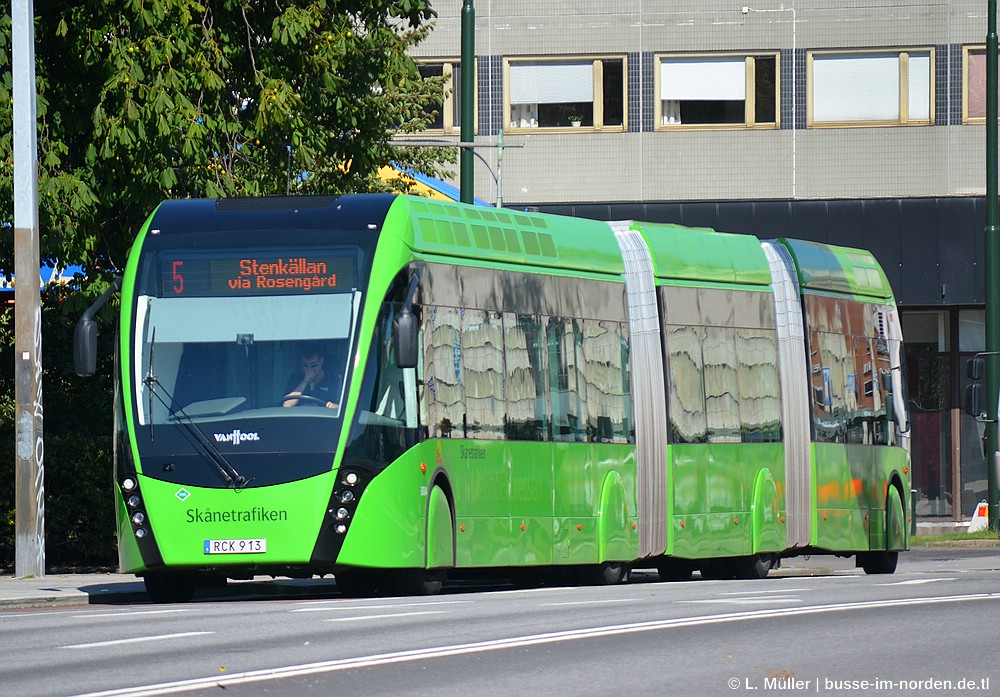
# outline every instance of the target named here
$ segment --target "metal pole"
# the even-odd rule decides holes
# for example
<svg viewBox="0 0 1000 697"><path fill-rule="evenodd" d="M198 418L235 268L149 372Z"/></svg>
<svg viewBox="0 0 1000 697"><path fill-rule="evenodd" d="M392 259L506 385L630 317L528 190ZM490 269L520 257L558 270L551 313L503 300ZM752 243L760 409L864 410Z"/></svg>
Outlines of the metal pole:
<svg viewBox="0 0 1000 697"><path fill-rule="evenodd" d="M1000 266L998 262L999 237L997 188L998 170L998 144L997 140L998 122L998 69L997 0L988 0L988 32L986 44L986 224L984 233L985 251L986 301L986 352L995 354L987 356L986 385L987 413L998 417L998 390L1000 379L995 352L1000 351ZM998 422L987 423L987 481L989 510L988 517L990 527L997 531L998 511L1000 500L998 494L997 469L996 463ZM960 500L956 493L954 500Z"/></svg>
<svg viewBox="0 0 1000 697"><path fill-rule="evenodd" d="M45 572L44 497L44 460L42 390L42 373L37 160L37 131L33 13L33 0L14 0L12 7L12 38L14 178L15 371L16 426L15 505L15 572L17 576L43 576Z"/></svg>
<svg viewBox="0 0 1000 697"><path fill-rule="evenodd" d="M461 128L460 137L463 142L472 142L474 138L475 68L475 13L473 0L464 0L462 12L461 37L461 94L460 107ZM460 202L472 204L474 200L474 163L472 149L462 148L460 158Z"/></svg>
<svg viewBox="0 0 1000 697"><path fill-rule="evenodd" d="M498 133L497 150L497 184L496 207L502 208L503 192L502 163L503 151L504 147L503 142L503 128L501 127Z"/></svg>

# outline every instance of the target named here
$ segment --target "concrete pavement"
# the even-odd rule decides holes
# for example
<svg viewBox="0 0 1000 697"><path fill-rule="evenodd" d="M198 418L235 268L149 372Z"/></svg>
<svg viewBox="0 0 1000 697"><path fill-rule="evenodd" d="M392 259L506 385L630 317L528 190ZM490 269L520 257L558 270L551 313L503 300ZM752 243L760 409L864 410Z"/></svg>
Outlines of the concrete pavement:
<svg viewBox="0 0 1000 697"><path fill-rule="evenodd" d="M41 577L16 577L9 575L0 575L0 609L30 608L95 604L125 604L149 602L142 579L130 574L104 573L82 573L78 574L47 574ZM197 599L221 599L241 597L293 596L311 596L328 595L335 592L336 585L332 578L304 580L283 578L258 577L249 581L230 581L227 586L215 588L199 588L195 595Z"/></svg>

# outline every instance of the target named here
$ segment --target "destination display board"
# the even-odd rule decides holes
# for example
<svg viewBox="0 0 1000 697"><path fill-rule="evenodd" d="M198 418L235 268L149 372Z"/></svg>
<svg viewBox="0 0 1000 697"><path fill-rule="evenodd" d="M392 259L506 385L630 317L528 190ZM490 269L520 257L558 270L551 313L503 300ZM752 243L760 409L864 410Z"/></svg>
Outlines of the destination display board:
<svg viewBox="0 0 1000 697"><path fill-rule="evenodd" d="M331 253L327 250L277 255L270 253L221 255L217 253L206 255L162 254L159 260L162 297L189 297L325 293L348 292L356 285L355 255Z"/></svg>

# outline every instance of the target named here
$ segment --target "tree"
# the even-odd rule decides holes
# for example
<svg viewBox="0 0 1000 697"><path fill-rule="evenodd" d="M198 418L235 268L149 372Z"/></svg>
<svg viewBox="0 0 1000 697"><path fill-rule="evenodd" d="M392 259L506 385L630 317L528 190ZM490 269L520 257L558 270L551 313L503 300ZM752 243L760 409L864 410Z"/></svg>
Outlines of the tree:
<svg viewBox="0 0 1000 697"><path fill-rule="evenodd" d="M166 198L321 193L386 190L377 168L392 162L437 176L454 156L447 150L401 149L387 143L397 133L423 130L441 102L442 82L422 79L407 51L427 35L433 15L428 0L292 0L86 0L35 4L35 39L38 128L40 249L43 260L82 264L89 276L79 291L43 293L47 532L49 562L110 563L112 555L110 368L105 362L101 379L83 382L71 375L71 323L121 268L138 228L159 202ZM0 567L13 555L13 323L8 309L0 314L0 450L10 455L0 458ZM11 17L0 17L0 222L13 223ZM0 251L0 270L13 271L13 235L6 235ZM109 345L114 332L104 331L101 340Z"/></svg>
<svg viewBox="0 0 1000 697"><path fill-rule="evenodd" d="M85 264L91 276L123 266L124 256L141 222L164 198L385 190L376 170L391 161L438 175L452 155L442 150L401 149L386 143L396 133L424 129L441 95L441 81L423 80L407 51L427 35L433 13L427 0L322 0L291 2L244 0L89 0L36 5L36 52L38 92L41 256ZM0 85L0 155L5 163L0 192L12 211L11 73L7 64ZM10 56L10 17L4 18L0 42ZM2 255L0 268L12 269L9 253Z"/></svg>

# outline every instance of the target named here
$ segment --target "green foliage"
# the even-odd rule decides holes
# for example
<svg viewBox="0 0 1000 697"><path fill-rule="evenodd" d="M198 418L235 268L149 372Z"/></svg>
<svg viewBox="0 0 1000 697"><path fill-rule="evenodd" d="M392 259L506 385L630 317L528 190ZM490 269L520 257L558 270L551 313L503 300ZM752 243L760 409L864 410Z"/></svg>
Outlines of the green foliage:
<svg viewBox="0 0 1000 697"><path fill-rule="evenodd" d="M241 0L84 0L72 3L35 3L35 35L40 252L43 260L83 264L89 277L78 292L46 294L43 317L44 417L48 562L113 563L113 515L111 489L111 366L104 365L94 380L76 379L70 366L72 323L122 267L138 228L159 202L168 198L383 191L390 187L378 177L378 168L392 162L437 176L453 157L451 151L393 147L387 142L397 134L424 130L441 103L442 80L423 80L407 51L427 35L433 15L428 0L322 0L263 3ZM13 323L9 306L0 315L0 537L0 566L13 556L14 425ZM11 17L0 15L0 223L13 224L13 138ZM13 241L8 233L0 246L0 270L13 271ZM111 329L102 330L102 359L110 361Z"/></svg>
<svg viewBox="0 0 1000 697"><path fill-rule="evenodd" d="M63 311L67 296L62 288L44 292L42 325L44 473L46 556L49 568L80 564L112 567L116 563L111 434L112 412L111 389L113 331L104 330L100 336L101 359L97 376L89 380L77 378L73 372L71 345L74 320ZM14 415L16 407L13 344L13 310L5 305L0 317L0 569L13 563L15 538L14 495L15 490Z"/></svg>
<svg viewBox="0 0 1000 697"><path fill-rule="evenodd" d="M42 256L85 264L92 278L121 267L136 230L157 204L165 198L320 193L385 190L377 170L391 161L434 175L454 156L446 151L388 146L395 133L423 130L440 102L441 81L423 80L407 51L427 35L433 13L427 0L399 0L387 4L362 0L320 0L283 3L175 0L86 0L76 3L53 3L36 6L35 41L38 101L39 204ZM0 198L3 220L12 221L12 66L0 64ZM10 56L11 23L9 15L0 20L0 47ZM11 270L10 248L0 253L0 268Z"/></svg>

